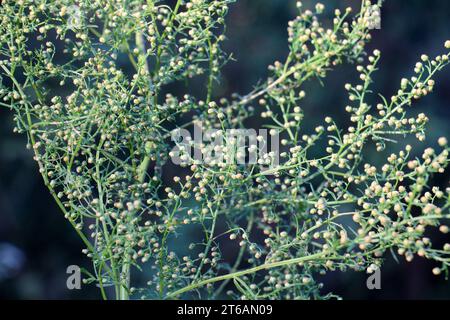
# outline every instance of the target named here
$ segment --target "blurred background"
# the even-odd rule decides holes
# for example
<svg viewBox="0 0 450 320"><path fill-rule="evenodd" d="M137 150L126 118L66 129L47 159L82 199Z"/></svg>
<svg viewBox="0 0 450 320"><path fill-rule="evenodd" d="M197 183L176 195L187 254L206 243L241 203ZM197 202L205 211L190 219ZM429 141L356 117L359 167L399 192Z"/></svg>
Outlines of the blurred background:
<svg viewBox="0 0 450 320"><path fill-rule="evenodd" d="M66 268L73 264L90 268L89 261L81 254L82 244L60 212L43 184L30 152L25 149L26 137L13 134L12 113L0 108L0 299L97 299L101 297L94 286L85 286L80 290L67 290L66 285ZM443 52L443 43L450 38L450 1L434 0L386 0L382 12L382 29L373 31L373 39L368 48L369 53L376 48L383 53L373 90L389 97L398 89L401 77L412 76L413 66L423 52L433 56ZM277 60L284 60L287 53L287 22L295 16L295 0L240 0L229 8L226 49L235 58L224 68L221 86L214 91L217 96L229 95L233 92L244 94L250 91L257 82L267 77L267 66ZM331 273L323 278L324 292L332 291L346 299L450 299L450 282L443 277L434 277L431 272L432 264L416 258L411 264L402 260L398 263L388 255L386 263L381 271L382 290L369 291L366 286L367 275L363 273ZM343 108L347 104L344 83L356 81L357 75L354 66L343 65L331 72L322 85L315 81L307 84L305 90L309 94L304 106L306 120L314 126L322 121L325 113L345 122ZM430 129L426 144L432 144L441 136L450 137L450 67L435 78L437 83L435 92L415 105L413 113L425 112L430 119ZM326 16L331 17L335 7L344 8L349 5L358 8L360 2L347 0L322 1L327 7ZM448 186L449 172L435 178L434 183L443 187ZM442 237L436 240L436 245L450 241ZM314 1L303 1L305 6L314 7Z"/></svg>

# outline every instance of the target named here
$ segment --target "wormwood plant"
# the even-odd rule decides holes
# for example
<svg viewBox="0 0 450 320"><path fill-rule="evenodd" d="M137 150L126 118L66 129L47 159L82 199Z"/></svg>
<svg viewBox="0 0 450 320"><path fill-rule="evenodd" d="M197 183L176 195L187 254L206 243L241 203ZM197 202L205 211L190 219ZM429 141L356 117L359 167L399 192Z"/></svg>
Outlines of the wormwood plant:
<svg viewBox="0 0 450 320"><path fill-rule="evenodd" d="M365 51L374 19L374 7L382 4L363 1L358 12L336 10L334 19L329 26L320 18L325 6L318 4L310 11L297 2L298 16L288 24L289 53L284 61L269 66L269 78L247 95L213 100L213 84L220 85L220 69L230 57L221 50L225 30L224 19L232 0L179 0L175 1L141 0L4 0L0 7L0 39L1 105L14 111L15 131L26 134L44 182L55 201L86 247L83 252L92 262L92 270L86 271L85 282L98 284L103 298L127 299L131 297L171 299L187 297L210 298L283 299L326 298L316 277L331 270L365 270L380 266L389 251L410 261L416 256L436 261L434 274L447 273L450 262L450 244L440 247L433 246L427 232L433 229L448 233L450 190L430 185L430 176L443 172L448 163L449 147L445 138L439 139L440 150L424 147L421 157L408 144L396 154L388 151L394 140L412 136L423 142L428 118L423 114L411 115L411 103L433 91L435 74L449 64L449 52L433 58L423 55L415 67L413 76L402 79L396 94L389 98L370 90L372 78L380 58L379 50L369 55ZM197 161L189 151L188 146L210 153L210 143L176 142L183 161L180 177L167 170L175 143L171 138L172 129L191 128L200 122L205 129L244 129L244 120L261 117L272 135L281 132L281 149L267 154L252 165L241 165L229 159L235 145L229 143L212 148L228 156L227 161ZM339 126L330 116L322 120L304 118L304 82L322 78L337 65L344 62L355 63L360 79L346 86L350 103L342 108L348 113L350 126ZM199 98L189 94L195 77L205 82L204 95ZM387 159L382 166L372 162L364 156L373 148ZM178 97L170 93L174 83L184 83L186 94ZM306 132L304 120L322 122L313 132ZM239 249L233 258L228 252L231 246ZM149 281L141 286L135 279L144 277ZM260 147L252 143L248 148L254 150Z"/></svg>

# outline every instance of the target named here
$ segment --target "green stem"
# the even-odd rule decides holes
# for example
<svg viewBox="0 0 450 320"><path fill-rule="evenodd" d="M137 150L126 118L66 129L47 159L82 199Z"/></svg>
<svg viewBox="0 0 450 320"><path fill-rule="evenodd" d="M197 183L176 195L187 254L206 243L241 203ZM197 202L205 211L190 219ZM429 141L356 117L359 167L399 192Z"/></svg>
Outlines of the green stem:
<svg viewBox="0 0 450 320"><path fill-rule="evenodd" d="M249 274L255 273L262 270L266 270L289 265L296 264L319 259L325 258L327 252L322 252L306 256L292 259L269 263L257 266L249 269L227 274L219 276L191 284L185 287L167 295L166 298L174 298L186 292L205 286L205 285L225 280L238 278L243 276Z"/></svg>
<svg viewBox="0 0 450 320"><path fill-rule="evenodd" d="M245 251L247 247L247 244L244 244L240 249L237 257L234 264L231 269L230 273L232 273L236 272L244 256ZM213 297L216 297L220 295L227 285L232 279L231 278L226 280L220 285L220 286L214 293ZM249 219L246 229L246 234L251 234L251 232L253 227L254 219L254 213L252 212Z"/></svg>
<svg viewBox="0 0 450 320"><path fill-rule="evenodd" d="M125 264L122 266L121 279L121 283L119 291L119 299L122 300L129 300L129 296L130 276L130 268L129 264Z"/></svg>

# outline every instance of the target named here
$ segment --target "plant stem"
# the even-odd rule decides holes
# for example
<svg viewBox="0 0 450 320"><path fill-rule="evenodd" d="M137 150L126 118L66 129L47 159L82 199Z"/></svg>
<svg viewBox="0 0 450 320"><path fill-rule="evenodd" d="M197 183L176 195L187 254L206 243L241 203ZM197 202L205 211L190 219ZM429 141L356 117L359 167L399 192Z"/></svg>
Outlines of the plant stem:
<svg viewBox="0 0 450 320"><path fill-rule="evenodd" d="M234 264L231 269L230 273L232 273L236 272L238 268L241 263L243 257L247 246L247 244L244 244L240 249L238 255ZM220 286L214 293L213 297L217 297L224 290L227 285L231 280L231 278L226 280L220 285ZM246 228L246 234L250 234L252 230L254 221L254 212L252 212Z"/></svg>
<svg viewBox="0 0 450 320"><path fill-rule="evenodd" d="M125 264L122 266L121 279L121 283L119 291L119 299L122 300L129 300L129 291L128 293L130 282L130 269L129 264Z"/></svg>
<svg viewBox="0 0 450 320"><path fill-rule="evenodd" d="M249 274L255 273L262 270L266 270L278 267L295 264L308 261L320 259L325 257L327 253L325 252L318 253L307 256L292 259L269 263L257 266L249 269L227 274L208 279L195 283L189 285L185 287L167 295L166 298L170 299L178 296L183 293L205 286L205 285L229 279L233 279Z"/></svg>

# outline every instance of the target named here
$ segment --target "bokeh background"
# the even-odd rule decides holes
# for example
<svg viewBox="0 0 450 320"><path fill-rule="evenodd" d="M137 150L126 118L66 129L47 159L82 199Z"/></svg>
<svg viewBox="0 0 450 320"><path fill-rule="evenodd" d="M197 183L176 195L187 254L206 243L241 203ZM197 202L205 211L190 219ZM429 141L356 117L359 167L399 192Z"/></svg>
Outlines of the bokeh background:
<svg viewBox="0 0 450 320"><path fill-rule="evenodd" d="M89 267L89 262L81 253L82 245L75 233L63 217L43 184L31 155L25 148L27 137L12 134L13 123L11 112L0 108L0 299L97 299L101 297L94 286L84 286L82 290L69 291L66 287L66 267L73 264ZM287 22L295 16L295 0L239 0L231 7L228 17L226 51L233 54L234 59L224 68L222 85L215 90L216 96L229 95L233 92L244 94L250 91L257 82L267 77L267 66L277 60L283 60L287 53ZM382 12L382 29L373 31L373 39L368 49L380 49L382 53L380 68L375 78L374 91L389 96L397 90L402 77L411 75L414 64L423 52L433 56L443 52L443 43L450 38L450 1L438 0L386 0ZM382 271L382 290L370 291L366 288L366 275L362 273L331 273L323 278L324 292L332 291L346 299L450 299L450 281L446 281L444 276L436 277L431 274L432 264L416 258L412 263L398 262L388 256ZM354 66L343 65L337 68L323 81L323 86L315 81L305 85L308 96L304 106L307 121L313 126L323 120L324 114L329 114L345 123L343 108L346 104L346 96L343 88L344 82L355 81L357 76ZM431 144L440 136L450 137L450 67L435 78L437 85L434 93L414 106L414 112L425 112L431 120L427 143ZM342 0L322 1L327 7L326 15L330 17L336 7L359 6L359 1ZM435 183L445 187L449 185L449 173L436 177ZM436 244L450 241L442 236L436 240ZM314 6L315 1L303 1L305 6Z"/></svg>

